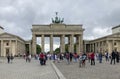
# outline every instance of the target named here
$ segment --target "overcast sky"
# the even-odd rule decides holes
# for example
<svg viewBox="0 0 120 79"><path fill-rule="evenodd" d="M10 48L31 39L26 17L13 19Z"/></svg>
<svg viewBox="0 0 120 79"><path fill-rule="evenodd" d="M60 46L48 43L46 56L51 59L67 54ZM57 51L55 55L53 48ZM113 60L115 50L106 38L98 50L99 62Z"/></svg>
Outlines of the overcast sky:
<svg viewBox="0 0 120 79"><path fill-rule="evenodd" d="M65 19L64 23L67 24L83 24L83 28L85 28L84 35L84 39L92 39L100 37L111 34L111 28L115 26L120 24L120 0L0 0L0 25L4 28L6 32L14 34L19 36L26 40L27 40L31 39L32 35L31 30L32 24L50 24L51 22L51 18L55 16L55 12L59 12L59 16L64 18Z"/></svg>

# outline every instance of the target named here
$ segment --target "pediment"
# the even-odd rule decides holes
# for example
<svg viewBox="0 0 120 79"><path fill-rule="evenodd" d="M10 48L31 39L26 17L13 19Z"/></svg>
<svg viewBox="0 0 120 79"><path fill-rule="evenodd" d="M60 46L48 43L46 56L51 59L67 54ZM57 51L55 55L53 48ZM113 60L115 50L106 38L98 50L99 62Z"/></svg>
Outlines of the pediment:
<svg viewBox="0 0 120 79"><path fill-rule="evenodd" d="M7 33L2 33L1 35L0 33L0 38L12 38L17 37L17 36Z"/></svg>

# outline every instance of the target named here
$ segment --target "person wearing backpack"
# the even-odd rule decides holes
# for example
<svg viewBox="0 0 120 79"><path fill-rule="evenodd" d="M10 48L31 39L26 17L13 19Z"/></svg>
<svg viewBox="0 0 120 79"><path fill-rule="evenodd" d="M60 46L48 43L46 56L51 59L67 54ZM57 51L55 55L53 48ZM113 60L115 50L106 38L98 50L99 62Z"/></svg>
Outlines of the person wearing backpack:
<svg viewBox="0 0 120 79"><path fill-rule="evenodd" d="M84 52L82 55L82 63L83 67L85 67L85 63L87 56Z"/></svg>
<svg viewBox="0 0 120 79"><path fill-rule="evenodd" d="M70 63L69 59L70 57L69 53L66 53L66 56L67 64L71 64Z"/></svg>

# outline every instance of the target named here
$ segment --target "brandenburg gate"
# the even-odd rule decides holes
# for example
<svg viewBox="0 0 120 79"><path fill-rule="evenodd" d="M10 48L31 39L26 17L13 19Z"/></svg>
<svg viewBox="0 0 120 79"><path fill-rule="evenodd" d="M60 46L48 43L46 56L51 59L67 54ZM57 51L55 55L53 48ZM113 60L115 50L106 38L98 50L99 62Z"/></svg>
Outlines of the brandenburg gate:
<svg viewBox="0 0 120 79"><path fill-rule="evenodd" d="M32 30L31 28L32 32L32 53L36 54L36 39L37 37L41 37L41 52L44 52L45 48L44 50L45 42L45 37L49 37L50 39L50 53L53 53L53 38L56 37L60 37L60 52L63 53L65 52L65 37L68 37L68 46L69 52L75 53L74 52L74 36L76 39L76 53L81 53L79 52L83 51L83 34L84 28L83 30L82 25L78 24L79 25L75 24L77 25L64 24L63 21L64 19L59 18L57 15L57 12L56 15L55 19L52 19L52 23L48 25L32 25Z"/></svg>

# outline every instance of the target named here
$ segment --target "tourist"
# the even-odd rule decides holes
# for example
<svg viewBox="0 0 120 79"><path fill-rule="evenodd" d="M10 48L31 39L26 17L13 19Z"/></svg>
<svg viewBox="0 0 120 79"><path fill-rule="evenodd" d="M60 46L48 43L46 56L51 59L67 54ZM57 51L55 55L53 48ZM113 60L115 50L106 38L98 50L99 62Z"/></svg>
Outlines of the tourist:
<svg viewBox="0 0 120 79"><path fill-rule="evenodd" d="M28 55L29 57L29 52L27 52L25 58L27 63L27 61L29 61Z"/></svg>
<svg viewBox="0 0 120 79"><path fill-rule="evenodd" d="M109 54L106 50L105 55L106 62L109 61Z"/></svg>
<svg viewBox="0 0 120 79"><path fill-rule="evenodd" d="M119 63L119 52L116 51L116 62Z"/></svg>
<svg viewBox="0 0 120 79"><path fill-rule="evenodd" d="M39 58L41 66L42 65L44 65L44 54L42 53L40 53Z"/></svg>
<svg viewBox="0 0 120 79"><path fill-rule="evenodd" d="M102 53L100 52L98 56L99 56L99 63L102 63Z"/></svg>
<svg viewBox="0 0 120 79"><path fill-rule="evenodd" d="M93 54L89 52L87 55L88 59L89 64L91 59L91 54Z"/></svg>
<svg viewBox="0 0 120 79"><path fill-rule="evenodd" d="M87 56L84 52L82 55L82 66L85 67L85 63Z"/></svg>
<svg viewBox="0 0 120 79"><path fill-rule="evenodd" d="M111 56L111 61L110 63L111 65L113 60L115 65L115 61L116 55L114 51L113 50Z"/></svg>
<svg viewBox="0 0 120 79"><path fill-rule="evenodd" d="M93 51L91 54L91 65L95 65L95 55Z"/></svg>
<svg viewBox="0 0 120 79"><path fill-rule="evenodd" d="M73 54L74 58L74 62L78 62L77 61L78 56L77 53L75 53Z"/></svg>
<svg viewBox="0 0 120 79"><path fill-rule="evenodd" d="M99 54L98 51L95 55L96 59L99 60Z"/></svg>
<svg viewBox="0 0 120 79"><path fill-rule="evenodd" d="M70 62L72 62L73 55L74 54L70 53Z"/></svg>
<svg viewBox="0 0 120 79"><path fill-rule="evenodd" d="M31 57L32 59L31 54L29 54L28 59L29 62L31 62Z"/></svg>
<svg viewBox="0 0 120 79"><path fill-rule="evenodd" d="M11 64L14 58L12 54L11 54L10 58L11 62Z"/></svg>
<svg viewBox="0 0 120 79"><path fill-rule="evenodd" d="M69 59L70 57L69 53L66 53L66 56L67 64L71 64L70 63Z"/></svg>
<svg viewBox="0 0 120 79"><path fill-rule="evenodd" d="M9 64L10 62L10 56L11 55L7 54L7 60Z"/></svg>
<svg viewBox="0 0 120 79"><path fill-rule="evenodd" d="M46 53L44 55L43 61L43 65L46 65L46 60L48 59Z"/></svg>

